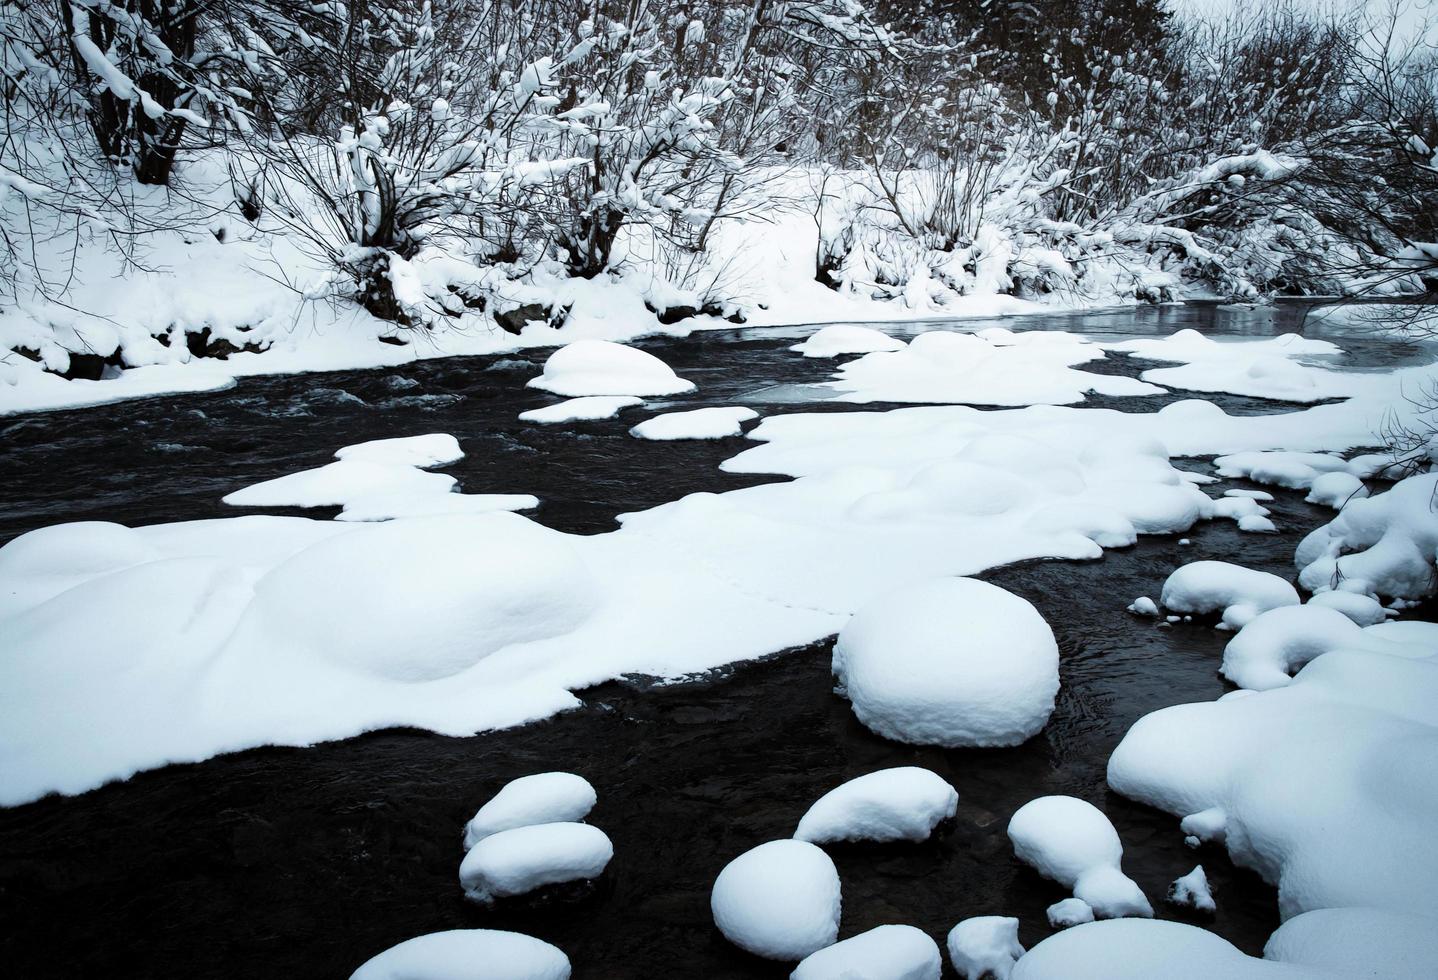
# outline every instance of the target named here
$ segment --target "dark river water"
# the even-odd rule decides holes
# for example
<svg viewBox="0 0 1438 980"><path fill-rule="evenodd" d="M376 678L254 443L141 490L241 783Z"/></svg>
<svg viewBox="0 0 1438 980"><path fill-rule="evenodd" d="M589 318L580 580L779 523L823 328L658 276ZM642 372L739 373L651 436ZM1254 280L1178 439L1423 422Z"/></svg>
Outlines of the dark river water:
<svg viewBox="0 0 1438 980"><path fill-rule="evenodd" d="M1189 851L1173 818L1109 794L1103 779L1108 754L1137 717L1168 704L1217 698L1226 688L1215 672L1227 635L1195 622L1163 627L1123 612L1132 597L1157 594L1167 573L1184 561L1218 557L1291 577L1293 548L1303 533L1332 514L1275 489L1278 535L1242 535L1226 520L1195 528L1187 545L1164 535L1090 563L1034 562L997 569L984 577L1033 601L1054 629L1062 652L1062 691L1046 732L1018 749L949 751L894 745L866 731L831 691L828 642L738 666L692 683L655 686L639 678L582 691L585 707L540 723L465 739L397 729L305 749L259 749L150 772L82 795L0 810L0 964L10 977L344 977L371 955L417 934L459 927L513 928L556 943L571 957L577 978L783 978L791 967L757 960L727 944L711 924L707 893L720 867L746 848L790 833L810 802L843 780L882 767L919 764L943 774L961 793L959 816L949 833L926 844L831 848L843 880L843 937L890 921L920 926L939 942L957 920L980 914L1019 915L1027 945L1048 935L1044 909L1067 894L1015 860L1004 830L1012 811L1034 797L1061 792L1094 801L1113 819L1125 846L1124 866L1166 918L1186 917L1161 901L1170 881L1202 862L1216 891L1218 915L1198 921L1254 954L1278 923L1273 890L1214 850ZM644 443L625 434L642 412L603 422L541 427L517 422L517 413L555 400L525 387L545 352L432 361L391 369L249 379L228 391L0 419L0 542L38 526L81 519L140 524L231 515L219 497L244 485L325 463L339 445L433 431L454 433L468 454L452 471L466 492L530 492L544 500L535 519L569 532L596 533L614 528L613 517L699 491L722 491L770 479L718 471L746 441ZM600 795L590 820L611 835L616 856L598 890L582 901L488 911L463 901L457 880L463 822L509 778L555 768L584 774ZM647 407L753 403L764 413L856 407L792 402L834 365L787 352L797 333L735 330L641 343L699 386L698 394ZM1296 307L1250 313L1191 306L1001 321L1010 328L1061 328L1100 336L1162 334L1187 325L1218 333L1262 335L1302 325ZM1336 336L1357 367L1391 366L1423 355L1419 349ZM1089 404L1148 412L1173 398L1093 399ZM1289 410L1273 403L1218 396L1228 412ZM1087 369L1136 373L1146 365L1119 358Z"/></svg>

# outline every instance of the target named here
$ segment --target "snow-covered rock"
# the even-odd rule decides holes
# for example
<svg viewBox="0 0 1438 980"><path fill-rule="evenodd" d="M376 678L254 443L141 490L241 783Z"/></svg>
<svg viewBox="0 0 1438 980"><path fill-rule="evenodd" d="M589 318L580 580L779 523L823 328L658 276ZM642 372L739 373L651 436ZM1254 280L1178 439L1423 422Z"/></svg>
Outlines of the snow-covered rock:
<svg viewBox="0 0 1438 980"><path fill-rule="evenodd" d="M1203 614L1221 612L1222 623L1231 628L1240 628L1260 613L1279 607L1299 604L1300 598L1292 585L1275 575L1220 561L1202 560L1181 566L1169 575L1163 586L1160 602L1168 609L1181 613Z"/></svg>
<svg viewBox="0 0 1438 980"><path fill-rule="evenodd" d="M1097 918L1152 917L1152 908L1138 886L1121 871L1122 845L1114 828L1102 811L1085 801L1066 796L1047 796L1031 801L1016 812L1008 825L1008 834L1014 846L1016 856L1045 876L1072 890L1075 896L1091 906Z"/></svg>
<svg viewBox="0 0 1438 980"><path fill-rule="evenodd" d="M1310 597L1306 605L1332 608L1342 613L1359 626L1369 626L1384 622L1390 617L1390 613L1376 599L1369 595L1356 593L1342 589L1338 589L1318 593Z"/></svg>
<svg viewBox="0 0 1438 980"><path fill-rule="evenodd" d="M410 465L379 462L361 457L340 460L317 468L293 473L236 490L223 498L223 503L238 507L313 507L342 506L377 494L400 495L437 495L450 493L456 486L455 478L447 474L429 472Z"/></svg>
<svg viewBox="0 0 1438 980"><path fill-rule="evenodd" d="M1220 673L1239 687L1252 690L1265 690L1289 684L1292 673L1316 657L1357 638L1361 630L1351 619L1337 610L1311 604L1279 607L1260 614L1248 622L1225 646Z"/></svg>
<svg viewBox="0 0 1438 980"><path fill-rule="evenodd" d="M568 980L571 974L570 962L562 951L546 942L519 933L485 929L464 929L427 934L403 942L373 957L351 975L350 980Z"/></svg>
<svg viewBox="0 0 1438 980"><path fill-rule="evenodd" d="M1269 938L1263 951L1266 959L1318 968L1342 977L1416 978L1438 976L1438 920L1430 907L1422 913L1359 907L1318 909L1288 919Z"/></svg>
<svg viewBox="0 0 1438 980"><path fill-rule="evenodd" d="M646 420L630 429L630 434L637 438L660 441L688 439L720 439L742 435L742 423L757 418L758 414L755 410L744 407L710 407L694 410L661 414Z"/></svg>
<svg viewBox="0 0 1438 980"><path fill-rule="evenodd" d="M1438 552L1438 510L1432 505L1438 490L1438 471L1405 478L1383 493L1351 500L1333 521L1312 531L1299 545L1294 559L1300 570L1299 583L1316 594L1340 586L1396 598L1419 599L1438 592L1438 569L1434 568Z"/></svg>
<svg viewBox="0 0 1438 980"><path fill-rule="evenodd" d="M427 468L445 465L455 462L465 456L453 434L433 433L417 436L374 440L343 447L334 454L337 460L361 460L369 462L423 468Z"/></svg>
<svg viewBox="0 0 1438 980"><path fill-rule="evenodd" d="M948 934L946 943L951 963L962 980L1008 980L1015 963L1026 954L1018 939L1018 918L998 916L981 916L961 920Z"/></svg>
<svg viewBox="0 0 1438 980"><path fill-rule="evenodd" d="M1182 367L1150 369L1141 374L1142 381L1194 391L1221 392L1293 402L1312 402L1327 398L1350 396L1365 387L1369 380L1361 376L1297 363L1294 358L1341 355L1342 351L1334 344L1289 333L1260 340L1216 340L1193 329L1183 329L1165 338L1143 338L1107 345L1108 349L1134 354L1145 359L1182 363Z"/></svg>
<svg viewBox="0 0 1438 980"><path fill-rule="evenodd" d="M827 793L814 803L801 819L793 836L797 839L818 843L846 840L891 841L901 840L918 841L926 840L939 823L954 816L959 798L952 786L930 770L914 767L899 767L874 772L852 779Z"/></svg>
<svg viewBox="0 0 1438 980"><path fill-rule="evenodd" d="M467 823L464 834L464 847L467 851L481 840L498 832L535 824L578 822L588 815L597 801L597 796L591 784L581 776L566 772L546 772L520 777L504 785Z"/></svg>
<svg viewBox="0 0 1438 980"><path fill-rule="evenodd" d="M939 980L942 972L941 952L933 939L917 928L905 925L883 925L814 952L804 958L790 975L790 980Z"/></svg>
<svg viewBox="0 0 1438 980"><path fill-rule="evenodd" d="M1159 608L1152 598L1145 596L1141 596L1136 599L1127 607L1127 611L1137 616L1150 617L1155 617L1159 615Z"/></svg>
<svg viewBox="0 0 1438 980"><path fill-rule="evenodd" d="M1369 490L1358 477L1348 472L1329 472L1317 476L1312 482L1305 501L1341 510L1349 501L1369 496Z"/></svg>
<svg viewBox="0 0 1438 980"><path fill-rule="evenodd" d="M1048 720L1059 685L1057 646L1051 630L1035 608L1024 599L988 583L966 578L936 579L889 594L862 608L840 632L834 650L833 670L860 721L876 733L898 741L951 747L1016 745L1037 733Z"/></svg>
<svg viewBox="0 0 1438 980"><path fill-rule="evenodd" d="M1216 980L1314 980L1324 976L1337 980L1337 974L1310 973L1288 966L1250 957L1219 936L1195 926L1170 921L1124 919L1087 923L1056 933L1033 947L1013 969L1010 980Z"/></svg>
<svg viewBox="0 0 1438 980"><path fill-rule="evenodd" d="M1216 912L1216 906L1206 874L1200 864L1190 872L1172 882L1166 897L1168 902L1181 907L1190 908L1200 912L1211 913Z"/></svg>
<svg viewBox="0 0 1438 980"><path fill-rule="evenodd" d="M823 327L798 344L789 348L811 358L825 358L848 354L862 354L877 351L896 351L906 346L904 342L873 328L854 325L841 324Z"/></svg>
<svg viewBox="0 0 1438 980"><path fill-rule="evenodd" d="M609 837L597 828L583 823L560 822L539 824L499 831L481 839L469 850L460 866L460 882L468 898L488 905L496 900L526 894L544 886L593 879L600 876L614 855Z"/></svg>
<svg viewBox="0 0 1438 980"><path fill-rule="evenodd" d="M798 961L837 941L841 909L840 881L833 862L822 850L806 841L774 840L758 846L731 860L716 878L711 895L711 909L716 926L731 943L767 959Z"/></svg>
<svg viewBox="0 0 1438 980"><path fill-rule="evenodd" d="M517 417L522 421L546 424L556 424L574 421L584 421L608 419L618 414L622 409L643 404L642 398L628 395L616 395L612 396L596 395L573 398L551 405L523 412Z"/></svg>
<svg viewBox="0 0 1438 980"><path fill-rule="evenodd" d="M606 340L580 339L558 349L546 361L542 374L528 383L529 387L539 388L566 397L630 395L643 397L678 394L695 390L693 383L680 378L660 359L644 351Z"/></svg>
<svg viewBox="0 0 1438 980"><path fill-rule="evenodd" d="M1059 929L1067 928L1095 920L1094 909L1086 902L1074 896L1050 905L1046 911L1046 918L1052 928Z"/></svg>
<svg viewBox="0 0 1438 980"><path fill-rule="evenodd" d="M469 494L453 492L431 492L427 489L421 492L401 491L386 491L370 493L346 502L341 513L334 519L345 522L382 522L401 518L432 517L467 514L483 514L504 511L530 510L539 507L539 498L526 494Z"/></svg>
<svg viewBox="0 0 1438 980"><path fill-rule="evenodd" d="M1234 863L1255 870L1278 889L1279 909L1286 918L1312 909L1363 906L1397 910L1432 909L1432 882L1438 879L1438 850L1432 846L1432 814L1438 811L1438 781L1432 777L1438 747L1438 628L1426 623L1388 623L1367 627L1354 640L1313 659L1287 685L1210 702L1172 706L1145 716L1130 729L1109 760L1108 782L1116 792L1181 817L1184 832L1199 839L1223 841Z"/></svg>
<svg viewBox="0 0 1438 980"><path fill-rule="evenodd" d="M1347 472L1349 464L1340 456L1332 453L1301 452L1272 450L1268 451L1247 451L1219 457L1214 464L1220 476L1231 478L1240 477L1263 483L1297 489L1308 489L1322 473Z"/></svg>

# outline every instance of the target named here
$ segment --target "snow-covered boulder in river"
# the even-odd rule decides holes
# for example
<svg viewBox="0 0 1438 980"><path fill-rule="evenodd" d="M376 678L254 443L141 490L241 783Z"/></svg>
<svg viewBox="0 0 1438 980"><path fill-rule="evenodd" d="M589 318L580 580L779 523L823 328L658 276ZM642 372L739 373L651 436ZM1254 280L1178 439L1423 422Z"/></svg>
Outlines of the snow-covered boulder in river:
<svg viewBox="0 0 1438 980"><path fill-rule="evenodd" d="M711 895L711 909L716 926L730 942L758 956L783 961L798 961L835 942L838 936L841 908L840 880L832 860L816 845L793 839L769 841L743 853L725 866L716 879Z"/></svg>
<svg viewBox="0 0 1438 980"><path fill-rule="evenodd" d="M657 415L636 425L629 432L636 438L658 441L666 441L688 439L720 439L742 435L741 423L758 418L758 413L749 407L712 407Z"/></svg>
<svg viewBox="0 0 1438 980"><path fill-rule="evenodd" d="M565 822L526 826L498 832L481 839L465 856L460 868L460 881L467 897L484 904L529 893L545 886L593 879L601 875L613 856L613 847L607 836L598 828L585 824Z"/></svg>
<svg viewBox="0 0 1438 980"><path fill-rule="evenodd" d="M679 377L662 360L647 352L613 342L593 339L580 339L558 349L546 360L542 375L528 382L528 387L539 388L565 397L626 395L635 396L653 396L679 394L694 391L694 384Z"/></svg>
<svg viewBox="0 0 1438 980"><path fill-rule="evenodd" d="M1206 614L1220 611L1223 625L1235 629L1240 628L1260 614L1274 608L1300 604L1300 598L1292 585L1275 575L1222 561L1202 560L1183 565L1169 575L1163 586L1160 600L1163 606L1176 613Z"/></svg>
<svg viewBox="0 0 1438 980"><path fill-rule="evenodd" d="M863 354L878 351L896 351L906 346L905 342L870 327L845 324L825 326L789 349L810 358L825 358L848 354Z"/></svg>
<svg viewBox="0 0 1438 980"><path fill-rule="evenodd" d="M1018 938L1018 918L999 916L980 916L962 920L947 935L947 946L951 962L962 980L1008 980L1015 961L1026 953Z"/></svg>
<svg viewBox="0 0 1438 980"><path fill-rule="evenodd" d="M468 929L432 933L402 942L370 959L351 975L350 980L568 980L571 974L570 961L561 950L536 938L513 932L483 929Z"/></svg>
<svg viewBox="0 0 1438 980"><path fill-rule="evenodd" d="M790 980L939 980L942 972L942 957L935 941L916 927L905 925L882 925L873 929L819 950L806 957L790 975Z"/></svg>
<svg viewBox="0 0 1438 980"><path fill-rule="evenodd" d="M540 824L581 821L592 810L598 799L591 784L581 776L566 772L546 772L520 777L509 782L484 805L466 825L463 846L468 850L487 837L505 830Z"/></svg>
<svg viewBox="0 0 1438 980"><path fill-rule="evenodd" d="M955 577L936 579L883 596L860 609L841 631L834 648L833 671L860 721L876 733L898 741L952 747L1018 745L1038 732L1050 716L1059 685L1057 646L1049 626L1029 602L998 587L975 579Z"/></svg>
<svg viewBox="0 0 1438 980"><path fill-rule="evenodd" d="M1152 908L1140 888L1121 871L1122 843L1108 818L1090 803L1069 796L1048 796L1031 801L1015 813L1008 826L1008 834L1014 846L1016 856L1045 876L1073 890L1075 896L1088 904L1099 919L1129 916L1152 917Z"/></svg>
<svg viewBox="0 0 1438 980"><path fill-rule="evenodd" d="M921 841L927 839L939 823L955 815L959 797L954 788L932 771L916 767L899 767L877 771L852 779L827 793L814 803L801 819L794 835L796 839L819 843L846 840L891 841Z"/></svg>

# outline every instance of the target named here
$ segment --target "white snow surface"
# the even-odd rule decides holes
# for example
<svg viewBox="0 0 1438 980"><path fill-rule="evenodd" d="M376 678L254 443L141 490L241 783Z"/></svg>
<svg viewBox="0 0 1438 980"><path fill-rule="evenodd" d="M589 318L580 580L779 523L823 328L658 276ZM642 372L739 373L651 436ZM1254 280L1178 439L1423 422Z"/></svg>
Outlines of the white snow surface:
<svg viewBox="0 0 1438 980"><path fill-rule="evenodd" d="M1152 917L1152 908L1138 886L1121 871L1122 845L1111 823L1101 811L1088 802L1067 796L1048 796L1036 799L1022 806L1009 821L1008 832L1018 858L1036 869L1041 874L1072 890L1075 897L1087 903L1098 918L1115 918L1127 916Z"/></svg>
<svg viewBox="0 0 1438 980"><path fill-rule="evenodd" d="M1262 613L1244 625L1225 647L1220 673L1242 689L1265 690L1289 684L1292 673L1320 655L1354 640L1361 632L1360 627L1340 611L1313 604L1275 608Z"/></svg>
<svg viewBox="0 0 1438 980"><path fill-rule="evenodd" d="M602 830L588 824L569 822L553 822L518 827L498 831L482 838L468 852L460 865L459 878L466 897L486 905L498 899L522 895L548 885L593 879L601 875L613 856L613 846Z"/></svg>
<svg viewBox="0 0 1438 980"><path fill-rule="evenodd" d="M771 840L740 855L728 863L716 878L711 895L711 909L716 926L730 942L758 956L781 961L799 961L836 942L841 914L840 880L833 862L820 848L803 840Z"/></svg>
<svg viewBox="0 0 1438 980"><path fill-rule="evenodd" d="M586 396L656 396L686 393L695 390L692 383L678 377L662 360L647 352L606 340L584 339L575 341L557 350L546 360L542 375L529 381L529 387L539 388L568 398Z"/></svg>
<svg viewBox="0 0 1438 980"><path fill-rule="evenodd" d="M980 580L954 577L937 579L882 596L856 613L840 632L834 648L833 670L859 721L878 734L902 742L958 747L1018 745L1040 731L1051 713L1059 685L1057 644L1047 623L1027 600Z"/></svg>
<svg viewBox="0 0 1438 980"><path fill-rule="evenodd" d="M1420 599L1438 592L1438 511L1433 503L1438 492L1438 471L1406 477L1385 492L1349 501L1333 521L1312 531L1298 546L1295 557L1301 586L1317 594L1337 588L1395 598Z"/></svg>
<svg viewBox="0 0 1438 980"><path fill-rule="evenodd" d="M758 414L754 409L742 407L711 407L679 412L660 414L644 421L631 428L630 434L638 438L649 440L714 439L734 437L742 434L742 423L757 418Z"/></svg>
<svg viewBox="0 0 1438 980"><path fill-rule="evenodd" d="M455 488L457 482L453 476L425 471L410 465L354 458L340 460L317 468L290 474L249 486L226 495L223 499L227 505L239 507L313 507L344 506L371 496L386 495L418 496L448 494Z"/></svg>
<svg viewBox="0 0 1438 980"><path fill-rule="evenodd" d="M1199 912L1212 913L1216 911L1216 906L1206 874L1200 864L1191 871L1172 882L1166 898L1170 903L1183 907L1191 908Z"/></svg>
<svg viewBox="0 0 1438 980"><path fill-rule="evenodd" d="M1087 902L1075 897L1069 897L1053 904L1046 911L1046 918L1052 928L1059 929L1067 928L1095 920L1094 910Z"/></svg>
<svg viewBox="0 0 1438 980"><path fill-rule="evenodd" d="M1164 607L1179 613L1204 614L1219 612L1223 624L1231 628L1240 628L1260 614L1279 607L1300 604L1299 596L1292 585L1275 575L1222 561L1202 560L1183 565L1170 574L1163 585L1160 602Z"/></svg>
<svg viewBox="0 0 1438 980"><path fill-rule="evenodd" d="M335 452L335 458L341 460L361 460L369 462L424 468L428 468L450 464L464 457L464 453L454 435L439 433L432 433L424 435L374 440L344 447Z"/></svg>
<svg viewBox="0 0 1438 980"><path fill-rule="evenodd" d="M1318 504L1340 510L1351 500L1369 496L1369 491L1359 478L1351 473L1343 471L1336 471L1320 474L1312 481L1309 492L1306 498L1307 502Z"/></svg>
<svg viewBox="0 0 1438 980"><path fill-rule="evenodd" d="M961 920L948 934L946 943L951 963L962 980L1009 980L1014 964L1026 953L1017 936L1019 923L1017 918L998 916L980 916Z"/></svg>
<svg viewBox="0 0 1438 980"><path fill-rule="evenodd" d="M504 785L467 823L464 834L464 847L466 852L481 840L498 832L536 824L582 821L597 802L597 795L591 784L581 776L566 772L545 772L517 778Z"/></svg>
<svg viewBox="0 0 1438 980"><path fill-rule="evenodd" d="M1263 950L1266 959L1317 967L1345 977L1430 978L1438 974L1438 920L1429 908L1425 914L1372 908L1332 908L1314 910L1289 919L1271 935Z"/></svg>
<svg viewBox="0 0 1438 980"><path fill-rule="evenodd" d="M930 770L907 766L876 771L850 780L820 797L802 817L794 834L796 839L817 843L840 841L921 841L927 839L938 824L956 813L959 796L952 786Z"/></svg>
<svg viewBox="0 0 1438 980"><path fill-rule="evenodd" d="M484 929L468 929L432 933L405 941L373 957L351 975L350 980L568 980L571 974L570 962L561 950L536 938L513 932Z"/></svg>
<svg viewBox="0 0 1438 980"><path fill-rule="evenodd" d="M1249 957L1218 935L1190 925L1162 920L1121 919L1082 924L1047 937L1018 961L1010 980L1212 980L1316 980L1321 977L1336 980L1341 975Z"/></svg>
<svg viewBox="0 0 1438 980"><path fill-rule="evenodd" d="M1144 338L1104 345L1110 351L1129 353L1145 359L1181 363L1181 367L1148 369L1141 374L1141 380L1171 388L1202 392L1218 392L1294 402L1307 403L1362 393L1375 383L1373 379L1360 373L1342 372L1298 362L1322 358L1332 362L1344 352L1335 344L1290 333L1259 340L1222 338L1217 340L1193 329L1185 329L1163 338Z"/></svg>
<svg viewBox="0 0 1438 980"><path fill-rule="evenodd" d="M814 952L804 958L790 975L790 980L939 980L942 972L942 959L937 943L922 931L909 925L882 925Z"/></svg>
<svg viewBox="0 0 1438 980"><path fill-rule="evenodd" d="M863 354L878 351L889 351L900 350L906 346L905 342L873 328L849 324L836 324L823 327L790 349L810 358L826 358L849 354Z"/></svg>
<svg viewBox="0 0 1438 980"><path fill-rule="evenodd" d="M1235 863L1253 869L1277 887L1280 911L1285 918L1316 909L1366 907L1432 914L1435 904L1432 882L1438 879L1438 850L1432 846L1432 815L1438 811L1438 781L1433 778L1433 760L1438 757L1438 625L1408 622L1368 626L1309 662L1289 683L1273 689L1227 696L1214 702L1178 705L1146 715L1131 728L1109 760L1108 782L1115 791L1183 818L1183 831L1204 840L1223 841Z"/></svg>
<svg viewBox="0 0 1438 980"><path fill-rule="evenodd" d="M613 417L625 408L643 404L642 399L631 395L598 395L573 398L551 405L523 412L518 416L519 420L545 424L556 424L574 421L602 420Z"/></svg>

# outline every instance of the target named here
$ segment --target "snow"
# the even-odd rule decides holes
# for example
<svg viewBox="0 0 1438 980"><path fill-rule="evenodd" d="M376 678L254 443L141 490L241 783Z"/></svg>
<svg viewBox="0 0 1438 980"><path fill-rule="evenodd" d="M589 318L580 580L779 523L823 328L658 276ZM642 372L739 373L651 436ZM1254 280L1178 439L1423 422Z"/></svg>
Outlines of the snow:
<svg viewBox="0 0 1438 980"><path fill-rule="evenodd" d="M1129 730L1109 760L1108 782L1116 792L1181 817L1185 834L1224 843L1233 862L1257 872L1278 889L1279 910L1285 919L1313 909L1363 906L1402 911L1431 909L1438 854L1431 843L1431 824L1438 797L1432 766L1438 739L1438 627L1423 623L1387 623L1365 628L1314 659L1284 686L1201 703L1172 706L1143 717Z"/></svg>
<svg viewBox="0 0 1438 980"><path fill-rule="evenodd" d="M1177 879L1171 884L1167 896L1167 901L1177 906L1189 908L1199 912L1213 914L1216 910L1216 904L1213 898L1207 877L1200 864L1187 874Z"/></svg>
<svg viewBox="0 0 1438 980"><path fill-rule="evenodd" d="M1056 933L1035 946L1017 963L1010 980L1151 980L1158 977L1171 980L1315 980L1324 976L1337 980L1338 974L1315 972L1249 957L1221 937L1194 926L1169 921L1125 919L1090 923Z"/></svg>
<svg viewBox="0 0 1438 980"><path fill-rule="evenodd" d="M967 578L941 578L890 593L861 608L841 630L834 648L833 670L859 721L878 734L902 742L950 747L1018 745L1037 733L1048 720L1059 687L1057 646L1048 625L1027 600L987 583Z"/></svg>
<svg viewBox="0 0 1438 980"><path fill-rule="evenodd" d="M225 504L238 507L315 507L342 506L376 495L430 496L450 493L456 485L456 479L449 475L429 472L410 466L358 458L343 460L258 483L230 493L223 498Z"/></svg>
<svg viewBox="0 0 1438 980"><path fill-rule="evenodd" d="M1218 392L1302 403L1351 396L1364 390L1372 381L1361 374L1335 371L1298 363L1295 359L1334 358L1343 353L1334 343L1287 334L1260 340L1214 339L1192 329L1183 329L1165 338L1143 338L1105 345L1107 350L1130 353L1143 359L1182 363L1182 367L1149 369L1140 374L1143 381L1172 388L1204 392Z"/></svg>
<svg viewBox="0 0 1438 980"><path fill-rule="evenodd" d="M942 969L942 958L937 944L921 930L908 925L882 925L814 952L804 958L790 975L790 980L940 980Z"/></svg>
<svg viewBox="0 0 1438 980"><path fill-rule="evenodd" d="M1038 331L1015 334L999 327L976 334L944 331L923 332L900 350L875 352L842 365L830 386L841 392L839 400L852 402L947 403L1002 405L1066 404L1083 401L1087 392L1118 396L1163 394L1163 389L1131 378L1080 371L1073 366L1105 357L1102 349L1075 335L1052 331Z"/></svg>
<svg viewBox="0 0 1438 980"><path fill-rule="evenodd" d="M631 428L630 434L638 438L649 440L717 439L742 436L742 423L758 418L756 410L744 407L709 407L695 410L662 414L646 420Z"/></svg>
<svg viewBox="0 0 1438 980"><path fill-rule="evenodd" d="M460 866L459 877L466 896L479 903L490 904L500 899L523 895L548 885L595 879L601 875L613 856L613 846L604 832L588 824L568 822L553 822L500 830L482 838L468 851Z"/></svg>
<svg viewBox="0 0 1438 980"><path fill-rule="evenodd" d="M350 980L568 980L571 974L570 962L561 950L543 941L518 933L485 929L464 929L427 934L398 944L370 959L351 975Z"/></svg>
<svg viewBox="0 0 1438 980"><path fill-rule="evenodd" d="M541 408L520 413L519 420L545 424L555 424L573 421L585 421L607 419L615 416L624 408L643 404L642 399L630 395L607 396L600 395L574 398Z"/></svg>
<svg viewBox="0 0 1438 980"><path fill-rule="evenodd" d="M1292 673L1320 655L1354 640L1360 633L1360 627L1340 611L1319 605L1308 604L1271 609L1250 620L1225 646L1220 673L1239 687L1252 690L1266 690L1288 684Z"/></svg>
<svg viewBox="0 0 1438 980"><path fill-rule="evenodd" d="M1057 929L1067 928L1095 920L1094 909L1086 902L1074 896L1055 903L1046 909L1046 918L1052 928Z"/></svg>
<svg viewBox="0 0 1438 980"><path fill-rule="evenodd" d="M423 468L430 468L454 463L465 456L454 435L439 433L375 440L340 448L335 454L336 460L360 460L368 462Z"/></svg>
<svg viewBox="0 0 1438 980"><path fill-rule="evenodd" d="M1433 594L1438 587L1435 562L1438 558L1438 512L1432 505L1438 487L1438 471L1405 478L1383 493L1351 500L1333 521L1312 531L1299 545L1294 559L1300 569L1299 583L1315 594L1341 587L1355 591L1402 599L1419 599Z"/></svg>
<svg viewBox="0 0 1438 980"><path fill-rule="evenodd" d="M538 824L582 821L598 800L595 790L583 777L567 772L546 772L521 777L511 781L482 806L466 826L464 834L464 847L467 851L481 840L498 832Z"/></svg>
<svg viewBox="0 0 1438 980"><path fill-rule="evenodd" d="M854 778L827 793L814 803L800 820L794 838L819 844L836 841L921 841L927 839L939 823L954 816L959 798L954 788L932 771L915 767L898 767L878 771Z"/></svg>
<svg viewBox="0 0 1438 980"><path fill-rule="evenodd" d="M1351 500L1369 496L1369 491L1358 477L1350 473L1341 471L1321 474L1314 479L1310 487L1310 491L1305 499L1309 502L1340 510Z"/></svg>
<svg viewBox="0 0 1438 980"><path fill-rule="evenodd" d="M538 508L540 501L536 496L525 494L468 494L456 492L433 492L431 487L418 492L406 491L383 491L368 493L347 502L335 520L350 522L376 522L404 518L489 513L499 511L517 511Z"/></svg>
<svg viewBox="0 0 1438 980"><path fill-rule="evenodd" d="M1017 936L1019 922L1017 918L997 916L980 916L962 920L949 932L946 943L951 963L962 980L1008 980L1015 962L1026 953Z"/></svg>
<svg viewBox="0 0 1438 980"><path fill-rule="evenodd" d="M1019 809L1010 820L1007 830L1017 857L1047 877L1072 890L1075 897L1089 904L1098 918L1115 918L1127 916L1152 917L1151 905L1136 884L1124 875L1121 869L1122 845L1108 817L1090 803L1069 796L1047 796L1031 801Z"/></svg>
<svg viewBox="0 0 1438 980"><path fill-rule="evenodd" d="M649 353L606 340L582 339L559 348L546 361L542 375L530 381L528 385L566 397L593 396L654 396L686 393L695 390L692 383L678 377L663 361Z"/></svg>
<svg viewBox="0 0 1438 980"><path fill-rule="evenodd" d="M716 926L729 941L755 955L774 960L799 961L837 941L841 908L840 880L832 860L817 846L801 840L775 840L760 845L731 860L716 877L711 896L711 908Z"/></svg>
<svg viewBox="0 0 1438 980"><path fill-rule="evenodd" d="M1263 951L1266 959L1315 967L1346 977L1371 976L1399 978L1431 976L1438 961L1438 919L1431 915L1431 904L1426 914L1369 908L1317 909L1289 919L1271 935Z"/></svg>
<svg viewBox="0 0 1438 980"><path fill-rule="evenodd" d="M1169 609L1181 613L1204 614L1220 612L1223 625L1239 629L1259 614L1278 607L1300 604L1298 594L1292 585L1275 575L1220 561L1204 560L1185 564L1169 575L1164 584L1160 602Z"/></svg>
<svg viewBox="0 0 1438 980"><path fill-rule="evenodd" d="M1347 472L1349 464L1336 454L1328 453L1285 451L1247 451L1220 457L1213 463L1221 477L1240 477L1263 483L1298 489L1308 489L1324 473Z"/></svg>
<svg viewBox="0 0 1438 980"><path fill-rule="evenodd" d="M1137 616L1150 617L1155 617L1159 615L1159 610L1157 605L1152 598L1146 596L1142 596L1137 598L1127 607L1127 611Z"/></svg>
<svg viewBox="0 0 1438 980"><path fill-rule="evenodd" d="M790 349L810 358L828 358L848 354L863 354L878 351L895 351L906 347L905 342L872 328L855 325L840 324L823 327Z"/></svg>
<svg viewBox="0 0 1438 980"><path fill-rule="evenodd" d="M1390 614L1377 600L1370 596L1339 589L1314 594L1305 605L1312 607L1318 606L1336 609L1360 626L1369 626L1384 622L1388 619Z"/></svg>

